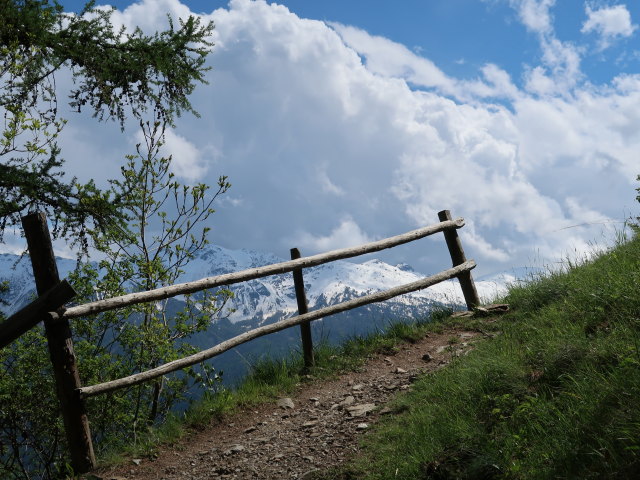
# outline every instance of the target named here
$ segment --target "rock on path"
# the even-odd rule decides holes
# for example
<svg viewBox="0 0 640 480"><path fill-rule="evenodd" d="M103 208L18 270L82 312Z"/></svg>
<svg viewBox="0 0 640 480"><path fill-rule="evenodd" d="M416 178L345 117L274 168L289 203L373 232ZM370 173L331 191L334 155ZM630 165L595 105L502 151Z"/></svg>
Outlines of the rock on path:
<svg viewBox="0 0 640 480"><path fill-rule="evenodd" d="M346 373L335 379L313 382L302 386L290 397L284 397L274 402L244 410L193 433L176 445L162 447L159 455L155 460L129 461L123 466L95 472L92 478L126 480L278 479L313 479L313 472L342 464L358 453L360 440L381 415L394 413L383 405L399 392L409 390L413 381L421 374L445 366L454 354L470 349L474 338L479 333L448 330L438 334L432 332L416 343L400 345L398 353L374 356L359 371ZM453 345L458 352L452 352L450 339L455 335L461 342Z"/></svg>

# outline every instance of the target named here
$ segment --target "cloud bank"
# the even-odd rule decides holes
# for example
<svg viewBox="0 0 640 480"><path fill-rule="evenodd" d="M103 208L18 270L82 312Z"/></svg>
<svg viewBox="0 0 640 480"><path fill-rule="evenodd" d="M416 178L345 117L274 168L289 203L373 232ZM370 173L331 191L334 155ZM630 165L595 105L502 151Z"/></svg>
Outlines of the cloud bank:
<svg viewBox="0 0 640 480"><path fill-rule="evenodd" d="M214 185L218 174L229 175L233 187L212 218L213 239L226 247L265 250L287 256L289 247L300 247L303 255L395 234L436 222L438 210L447 209L468 221L461 234L468 256L477 259L479 274L529 265L537 258L554 259L571 252L586 252L605 226L622 219L634 201L635 177L640 171L637 153L640 149L640 75L620 75L607 85L588 83L580 69L582 50L575 44L558 39L553 27L554 0L509 0L522 26L539 39L540 61L511 74L495 64L484 65L473 80L450 77L429 60L399 44L351 26L300 18L283 6L262 1L232 0L227 7L205 16L216 23L209 86L198 88L192 100L202 119L182 118L167 143L176 162L176 172L188 181L206 181ZM118 13L119 23L160 29L166 20L160 11L184 17L189 11L176 0L145 0ZM441 238L389 252L387 261L407 262L426 273L449 265ZM583 29L609 39L634 32L625 22L623 13L588 9ZM73 123L70 128L89 129L81 135L115 138L116 133ZM81 170L81 161L68 156L70 164Z"/></svg>

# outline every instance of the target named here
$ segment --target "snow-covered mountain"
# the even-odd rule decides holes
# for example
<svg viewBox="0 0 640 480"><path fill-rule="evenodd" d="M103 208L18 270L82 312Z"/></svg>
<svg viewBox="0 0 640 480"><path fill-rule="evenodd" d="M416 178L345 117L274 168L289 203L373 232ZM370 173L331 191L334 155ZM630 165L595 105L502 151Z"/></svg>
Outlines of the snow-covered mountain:
<svg viewBox="0 0 640 480"><path fill-rule="evenodd" d="M35 296L36 289L29 257L26 255L21 258L19 255L9 254L0 254L0 283L7 281L9 285L9 292L0 292L0 311L6 315L13 313L32 301ZM57 257L56 258L60 278L64 278L75 268L76 262L73 260Z"/></svg>
<svg viewBox="0 0 640 480"><path fill-rule="evenodd" d="M361 263L338 261L304 270L305 289L310 310L315 309L415 281L424 277L405 264L393 266L378 260L374 259ZM249 281L230 286L234 296L227 305L235 310L227 317L232 323L248 321L252 324L263 324L296 314L297 306L292 274L282 274ZM211 246L204 250L186 266L178 281L185 282L285 261L272 254L247 250L232 250L217 246ZM0 254L0 281L9 280L10 290L0 296L8 305L0 305L0 311L8 315L28 303L33 297L35 290L29 259L10 254ZM461 292L456 282L452 281L387 301L384 305L384 312L399 314L409 313L426 315L434 304L462 304ZM75 266L75 260L56 258L60 276L64 278ZM495 282L477 282L481 295L490 294L498 288Z"/></svg>
<svg viewBox="0 0 640 480"><path fill-rule="evenodd" d="M360 264L347 261L338 261L303 270L306 295L310 310L334 304L360 296L387 289L417 280L424 276L414 272L407 265L393 266L377 260L370 260ZM235 296L228 305L236 310L228 318L233 322L251 320L258 324L293 315L297 312L297 305L292 274L283 274L249 281L230 287ZM191 262L180 280L185 281L258 267L285 261L271 254L246 250L231 250L215 246L209 248ZM436 302L446 302L457 299L447 298L450 288L433 289L407 295L386 302L386 311L421 308L428 309Z"/></svg>

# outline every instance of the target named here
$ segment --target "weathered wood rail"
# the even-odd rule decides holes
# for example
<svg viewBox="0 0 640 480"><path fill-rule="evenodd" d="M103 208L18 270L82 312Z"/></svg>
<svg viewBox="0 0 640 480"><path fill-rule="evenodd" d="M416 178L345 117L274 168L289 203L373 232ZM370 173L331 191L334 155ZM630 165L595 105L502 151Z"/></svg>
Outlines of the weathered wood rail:
<svg viewBox="0 0 640 480"><path fill-rule="evenodd" d="M447 230L460 228L464 226L464 221L461 217L455 220L450 220L385 239L350 248L336 250L316 255L270 265L217 276L204 278L196 281L183 283L143 292L137 292L68 308L64 313L61 318L69 319L116 309L131 305L161 300L185 294L189 294L220 286L225 286L250 280L278 274L288 273L301 268L307 268L339 260L358 256L383 250L407 243Z"/></svg>
<svg viewBox="0 0 640 480"><path fill-rule="evenodd" d="M200 363L237 346L259 337L314 320L350 310L357 307L386 300L404 294L423 289L449 279L455 278L462 273L470 271L476 266L475 261L467 261L462 264L421 280L381 292L360 297L335 305L285 319L272 324L256 328L225 341L213 347L187 357L170 362L150 370L116 380L78 389L83 398L113 391L122 388L135 385L184 368Z"/></svg>
<svg viewBox="0 0 640 480"><path fill-rule="evenodd" d="M429 287L446 280L455 278L459 280L467 306L471 310L479 306L480 302L470 271L476 266L475 261L466 259L456 230L464 226L463 218L452 219L448 210L439 212L439 223L381 240L350 248L341 249L302 258L298 249L291 249L291 260L262 267L202 279L143 292L138 292L76 306L65 309L63 305L76 295L66 282L59 279L46 219L42 213L29 215L22 220L26 236L39 298L0 324L0 348L4 347L41 321L44 321L71 458L72 466L77 473L86 473L95 467L95 460L85 405L86 398L135 385L202 362L246 342L300 324L305 367L313 366L313 348L310 325L311 321ZM168 298L273 275L289 272L293 274L299 312L297 316L251 330L197 353L133 375L91 386L81 386L74 352L69 320L141 303L152 302ZM443 231L450 254L453 267L411 283L309 312L304 288L303 269L379 251L417 240Z"/></svg>

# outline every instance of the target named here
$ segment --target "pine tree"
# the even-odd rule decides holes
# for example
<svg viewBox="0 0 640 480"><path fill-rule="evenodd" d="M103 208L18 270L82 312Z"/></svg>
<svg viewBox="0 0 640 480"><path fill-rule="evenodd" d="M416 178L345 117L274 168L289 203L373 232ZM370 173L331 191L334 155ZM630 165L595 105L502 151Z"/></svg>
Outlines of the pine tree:
<svg viewBox="0 0 640 480"><path fill-rule="evenodd" d="M78 15L66 14L56 0L1 0L0 7L0 111L5 121L0 134L0 239L7 228L19 224L20 216L38 209L45 210L54 221L54 235L76 239L86 247L89 230L104 227L106 222L121 215L118 201L96 187L93 182L83 184L63 175L63 162L57 140L66 122L59 115L55 76L64 69L72 72L74 83L68 95L71 107L78 112L89 110L98 121L114 120L123 128L128 117L140 121L145 116L169 125L184 112L196 113L188 99L198 83L205 83L205 59L212 45L209 40L213 27L212 23L202 24L199 18L191 17L176 24L169 18L169 29L148 36L138 29L132 32L114 29L111 19L113 10L95 9L91 1Z"/></svg>

